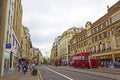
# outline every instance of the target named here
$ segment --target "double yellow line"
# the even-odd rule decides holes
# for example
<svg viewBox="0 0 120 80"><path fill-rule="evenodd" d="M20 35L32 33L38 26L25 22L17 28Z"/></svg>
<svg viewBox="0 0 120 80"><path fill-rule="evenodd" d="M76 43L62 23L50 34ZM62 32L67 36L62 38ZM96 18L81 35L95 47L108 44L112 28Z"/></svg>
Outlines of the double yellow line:
<svg viewBox="0 0 120 80"><path fill-rule="evenodd" d="M40 69L38 68L39 79L42 80L43 80L43 78L40 72Z"/></svg>

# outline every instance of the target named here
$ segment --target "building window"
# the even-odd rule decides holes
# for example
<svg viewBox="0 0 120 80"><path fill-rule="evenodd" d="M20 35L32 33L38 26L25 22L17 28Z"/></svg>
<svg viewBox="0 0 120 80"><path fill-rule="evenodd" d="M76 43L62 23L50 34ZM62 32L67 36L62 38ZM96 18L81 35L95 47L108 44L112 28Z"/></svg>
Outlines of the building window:
<svg viewBox="0 0 120 80"><path fill-rule="evenodd" d="M107 37L107 32L102 33L104 34L104 37Z"/></svg>
<svg viewBox="0 0 120 80"><path fill-rule="evenodd" d="M96 32L98 32L98 27L96 27Z"/></svg>
<svg viewBox="0 0 120 80"><path fill-rule="evenodd" d="M103 24L102 25L101 23L100 28L103 29Z"/></svg>
<svg viewBox="0 0 120 80"><path fill-rule="evenodd" d="M101 34L99 34L99 39L101 39Z"/></svg>
<svg viewBox="0 0 120 80"><path fill-rule="evenodd" d="M104 33L101 34L102 40L104 37Z"/></svg>
<svg viewBox="0 0 120 80"><path fill-rule="evenodd" d="M73 32L76 32L76 29L73 29Z"/></svg>
<svg viewBox="0 0 120 80"><path fill-rule="evenodd" d="M13 47L15 44L15 38L13 34Z"/></svg>
<svg viewBox="0 0 120 80"><path fill-rule="evenodd" d="M95 41L97 41L97 36L95 36Z"/></svg>
<svg viewBox="0 0 120 80"><path fill-rule="evenodd" d="M116 38L117 42L116 40L117 46L118 49L120 46L120 36L119 36Z"/></svg>
<svg viewBox="0 0 120 80"><path fill-rule="evenodd" d="M96 53L96 46L94 46L94 53Z"/></svg>
<svg viewBox="0 0 120 80"><path fill-rule="evenodd" d="M110 31L107 31L106 33L108 38L110 35Z"/></svg>
<svg viewBox="0 0 120 80"><path fill-rule="evenodd" d="M9 13L8 22L9 25L11 22L11 13L9 9Z"/></svg>
<svg viewBox="0 0 120 80"><path fill-rule="evenodd" d="M88 42L86 39L86 42L85 40L87 46Z"/></svg>
<svg viewBox="0 0 120 80"><path fill-rule="evenodd" d="M107 26L109 25L109 21L107 20L105 23L106 27Z"/></svg>
<svg viewBox="0 0 120 80"><path fill-rule="evenodd" d="M95 37L93 37L92 40L92 42L95 42Z"/></svg>
<svg viewBox="0 0 120 80"><path fill-rule="evenodd" d="M120 26L117 26L116 31L118 35L120 32Z"/></svg>
<svg viewBox="0 0 120 80"><path fill-rule="evenodd" d="M94 28L92 31L92 34L94 34Z"/></svg>
<svg viewBox="0 0 120 80"><path fill-rule="evenodd" d="M91 42L88 43L92 43L92 39L88 40Z"/></svg>
<svg viewBox="0 0 120 80"><path fill-rule="evenodd" d="M111 50L111 43L110 40L107 44L107 50Z"/></svg>
<svg viewBox="0 0 120 80"><path fill-rule="evenodd" d="M97 35L97 40L99 40L99 35Z"/></svg>
<svg viewBox="0 0 120 80"><path fill-rule="evenodd" d="M87 35L87 37L91 35L91 31L88 31L86 37Z"/></svg>
<svg viewBox="0 0 120 80"><path fill-rule="evenodd" d="M120 33L120 30L118 30L118 33Z"/></svg>
<svg viewBox="0 0 120 80"><path fill-rule="evenodd" d="M104 53L105 49L105 43L103 43L103 47L102 50Z"/></svg>
<svg viewBox="0 0 120 80"><path fill-rule="evenodd" d="M100 52L100 45L99 43L97 52Z"/></svg>
<svg viewBox="0 0 120 80"><path fill-rule="evenodd" d="M9 35L9 31L7 31L7 34L6 43L8 43L9 36L7 35Z"/></svg>

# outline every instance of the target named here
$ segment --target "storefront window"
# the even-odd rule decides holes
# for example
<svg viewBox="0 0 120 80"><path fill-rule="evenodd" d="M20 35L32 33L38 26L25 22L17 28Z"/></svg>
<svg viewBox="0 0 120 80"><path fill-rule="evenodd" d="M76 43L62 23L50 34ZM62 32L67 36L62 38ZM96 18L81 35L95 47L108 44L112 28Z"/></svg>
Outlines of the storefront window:
<svg viewBox="0 0 120 80"><path fill-rule="evenodd" d="M4 54L4 74L8 73L10 62L10 54L6 52Z"/></svg>

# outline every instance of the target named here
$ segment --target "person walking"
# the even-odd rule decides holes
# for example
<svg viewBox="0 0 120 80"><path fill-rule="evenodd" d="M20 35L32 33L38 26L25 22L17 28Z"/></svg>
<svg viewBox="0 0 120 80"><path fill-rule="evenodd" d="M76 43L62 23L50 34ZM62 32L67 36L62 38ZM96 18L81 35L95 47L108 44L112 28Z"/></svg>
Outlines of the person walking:
<svg viewBox="0 0 120 80"><path fill-rule="evenodd" d="M33 69L33 75L36 76L37 76L37 66L35 64L35 67Z"/></svg>
<svg viewBox="0 0 120 80"><path fill-rule="evenodd" d="M34 61L32 64L32 75L35 76L37 75L37 63L36 65Z"/></svg>
<svg viewBox="0 0 120 80"><path fill-rule="evenodd" d="M16 70L19 72L21 68L19 63L16 63Z"/></svg>
<svg viewBox="0 0 120 80"><path fill-rule="evenodd" d="M22 67L22 70L25 75L28 69L28 66L25 62Z"/></svg>

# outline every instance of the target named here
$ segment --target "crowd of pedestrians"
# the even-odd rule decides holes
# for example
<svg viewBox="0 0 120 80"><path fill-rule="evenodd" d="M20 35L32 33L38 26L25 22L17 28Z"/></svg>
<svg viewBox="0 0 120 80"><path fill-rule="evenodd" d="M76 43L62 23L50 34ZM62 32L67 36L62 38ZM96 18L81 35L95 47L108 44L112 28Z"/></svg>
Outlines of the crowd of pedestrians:
<svg viewBox="0 0 120 80"><path fill-rule="evenodd" d="M102 61L99 63L99 67L100 65L103 69L105 67L108 68L120 68L120 60L114 61L110 60L112 61Z"/></svg>
<svg viewBox="0 0 120 80"><path fill-rule="evenodd" d="M36 76L37 76L37 66L38 64L34 62L32 63L23 62L21 63L17 62L19 63L16 63L16 69L18 72L22 71L25 75L28 71L31 75Z"/></svg>

